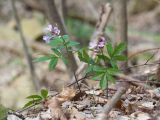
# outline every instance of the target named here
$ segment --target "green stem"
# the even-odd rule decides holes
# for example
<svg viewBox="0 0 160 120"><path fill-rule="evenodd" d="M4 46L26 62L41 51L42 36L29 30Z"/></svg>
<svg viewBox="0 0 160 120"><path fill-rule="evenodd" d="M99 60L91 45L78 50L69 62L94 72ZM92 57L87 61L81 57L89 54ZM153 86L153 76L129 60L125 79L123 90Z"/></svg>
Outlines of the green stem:
<svg viewBox="0 0 160 120"><path fill-rule="evenodd" d="M109 93L108 88L108 80L107 78L106 89L106 96L108 100L108 91ZM100 49L102 57L103 56L104 56L103 50L101 49ZM105 59L103 57L104 65L105 63Z"/></svg>

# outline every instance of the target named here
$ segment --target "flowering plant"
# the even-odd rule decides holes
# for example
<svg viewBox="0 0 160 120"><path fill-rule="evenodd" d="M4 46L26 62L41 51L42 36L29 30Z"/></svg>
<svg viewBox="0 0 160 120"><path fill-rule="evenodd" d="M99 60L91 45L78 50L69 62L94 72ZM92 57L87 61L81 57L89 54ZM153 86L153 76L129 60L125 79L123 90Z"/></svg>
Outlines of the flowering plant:
<svg viewBox="0 0 160 120"><path fill-rule="evenodd" d="M116 73L120 71L117 64L118 61L122 61L126 60L126 57L121 54L125 50L125 46L126 47L124 43L121 43L113 47L111 43L107 41L105 37L103 36L99 36L98 41L93 41L89 43L89 47L87 48L82 48L74 50L76 46L76 49L78 44L80 43L70 40L68 35L60 35L60 31L57 26L48 25L48 26L45 30L45 35L43 36L43 40L50 46L53 53L46 56L43 56L35 59L34 62L38 62L49 61L49 68L50 70L54 70L57 64L59 59L60 59L66 64L67 64L69 59L66 58L66 55L63 54L64 48L67 53L65 54L68 54L68 52L71 52L78 53L79 60L87 64L87 68L85 74L89 74L93 77L91 79L100 81L99 84L102 89L104 89L108 88L108 85L109 81L115 82L114 81L114 77L113 77ZM31 104L36 104L48 98L48 91L43 89L42 91L41 89L41 95L31 95L26 98L31 100L27 103L26 103L24 107L27 107L33 105ZM92 56L88 54L88 51L92 51L94 53ZM107 95L108 97L108 93L107 91Z"/></svg>
<svg viewBox="0 0 160 120"><path fill-rule="evenodd" d="M46 35L43 36L43 40L50 46L53 53L48 55L49 56L45 56L35 59L34 62L50 61L49 64L49 69L51 70L55 69L56 66L58 62L58 59L62 59L65 64L67 64L68 60L62 53L63 48L64 49L68 52L73 50L74 48L74 53L78 53L78 56L81 62L85 62L88 66L86 70L86 74L91 74L93 80L99 80L100 82L100 86L103 90L104 89L108 87L108 81L114 81L114 77L113 77L117 72L121 72L120 71L117 64L118 61L122 61L126 60L126 58L122 53L125 49L126 47L124 43L121 43L117 45L114 47L112 46L111 42L107 41L105 37L100 35L97 42L95 41L89 43L89 47L87 48L82 48L75 50L75 46L79 45L79 43L74 41L70 40L68 35L60 35L60 31L57 26L48 25L48 26L46 29ZM89 55L88 52L88 51L92 51L94 53L95 57Z"/></svg>

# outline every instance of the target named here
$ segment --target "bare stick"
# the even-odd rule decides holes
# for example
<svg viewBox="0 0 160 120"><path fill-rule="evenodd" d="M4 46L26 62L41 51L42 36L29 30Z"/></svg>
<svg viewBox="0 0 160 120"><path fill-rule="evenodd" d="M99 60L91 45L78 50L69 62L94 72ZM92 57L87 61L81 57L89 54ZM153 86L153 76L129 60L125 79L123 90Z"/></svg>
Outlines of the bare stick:
<svg viewBox="0 0 160 120"><path fill-rule="evenodd" d="M97 25L95 31L92 36L90 41L98 41L98 37L103 34L104 30L106 27L111 13L112 9L110 4L108 3L106 4L104 4L106 5L102 7L102 9L100 17L98 23L97 21ZM84 70L87 66L87 64L83 63L79 66L79 67L76 72L78 79L81 75L82 71L84 71ZM93 55L93 52L88 53L91 55ZM74 76L72 79L72 83L74 80ZM94 59L94 56L93 57Z"/></svg>
<svg viewBox="0 0 160 120"><path fill-rule="evenodd" d="M104 112L98 116L97 120L108 120L108 115L111 110L119 100L124 93L125 93L127 89L124 87L120 87L120 88L115 94L109 102L104 106L104 111L103 109Z"/></svg>
<svg viewBox="0 0 160 120"><path fill-rule="evenodd" d="M146 49L133 53L130 55L129 55L128 59L130 59L134 57L139 54L141 54L145 52L156 50L159 50L160 48L159 47L157 48L152 48Z"/></svg>
<svg viewBox="0 0 160 120"><path fill-rule="evenodd" d="M40 87L38 80L37 80L35 72L33 62L32 64L32 59L28 49L24 35L22 29L19 17L17 13L17 10L15 6L15 1L13 0L11 0L12 7L14 15L17 25L20 35L21 40L23 47L24 53L28 63L28 65L30 72L31 78L33 82L35 89L37 92L39 91Z"/></svg>
<svg viewBox="0 0 160 120"><path fill-rule="evenodd" d="M148 85L144 85L143 83L134 83L135 81L141 81L132 77L123 74L118 74L115 76L118 77L119 79L123 79L123 80L130 81L131 83L135 84L135 85L143 87L143 88L146 88L149 89L150 87ZM126 85L124 86L122 85L123 87L126 87ZM133 81L133 82L132 82ZM127 83L126 83L127 84ZM127 87L128 87L128 86Z"/></svg>

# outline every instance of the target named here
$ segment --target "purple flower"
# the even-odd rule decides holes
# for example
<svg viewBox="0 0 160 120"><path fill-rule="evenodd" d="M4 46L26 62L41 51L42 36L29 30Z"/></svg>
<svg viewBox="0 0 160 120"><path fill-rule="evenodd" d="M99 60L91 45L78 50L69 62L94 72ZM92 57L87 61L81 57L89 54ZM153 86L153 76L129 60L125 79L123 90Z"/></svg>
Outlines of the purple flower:
<svg viewBox="0 0 160 120"><path fill-rule="evenodd" d="M99 49L103 48L106 43L106 41L104 37L102 35L99 39L97 44L98 48L101 48Z"/></svg>
<svg viewBox="0 0 160 120"><path fill-rule="evenodd" d="M47 35L45 35L44 34L43 39L46 43L49 43L51 39L51 37Z"/></svg>
<svg viewBox="0 0 160 120"><path fill-rule="evenodd" d="M44 30L47 32L49 32L53 35L58 36L60 33L60 29L59 31L58 27L54 26L53 27L50 23L47 28Z"/></svg>
<svg viewBox="0 0 160 120"><path fill-rule="evenodd" d="M60 34L60 29L59 31L58 27L53 27L51 32L53 32L51 33L57 36Z"/></svg>
<svg viewBox="0 0 160 120"><path fill-rule="evenodd" d="M99 51L99 49L103 48L105 46L106 42L105 38L102 36L100 36L98 40L98 42L94 41L89 43L89 49L94 49L94 51Z"/></svg>
<svg viewBox="0 0 160 120"><path fill-rule="evenodd" d="M52 30L52 25L50 23L47 28L44 30L51 32Z"/></svg>
<svg viewBox="0 0 160 120"><path fill-rule="evenodd" d="M45 28L45 33L47 34L43 36L43 40L47 43L48 43L52 40L51 39L59 35L60 33L60 29L59 31L58 27L54 26L50 24Z"/></svg>
<svg viewBox="0 0 160 120"><path fill-rule="evenodd" d="M97 42L95 41L91 42L89 44L89 49L93 49L97 47Z"/></svg>

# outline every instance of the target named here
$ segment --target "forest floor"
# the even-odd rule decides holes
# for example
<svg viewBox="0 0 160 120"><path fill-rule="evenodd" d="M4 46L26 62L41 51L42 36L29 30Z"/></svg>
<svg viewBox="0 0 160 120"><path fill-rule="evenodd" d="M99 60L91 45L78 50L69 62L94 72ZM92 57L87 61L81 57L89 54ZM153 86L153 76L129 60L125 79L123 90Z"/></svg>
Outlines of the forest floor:
<svg viewBox="0 0 160 120"><path fill-rule="evenodd" d="M128 81L117 78L115 84L110 84L108 90L108 98L106 95L106 90L99 89L98 82L93 81L88 78L87 81L88 85L81 84L81 91L72 88L64 87L69 77L66 72L65 65L60 61L55 71L48 71L48 63L39 63L35 64L36 72L40 85L49 89L49 93L52 97L47 103L43 103L28 109L27 110L21 109L27 100L25 98L33 93L34 87L30 79L28 69L25 58L24 58L21 44L18 32L14 21L12 20L5 24L0 26L0 58L2 58L0 62L0 74L1 78L0 83L0 103L8 108L17 109L21 111L16 114L10 113L10 120L39 120L43 119L48 120L55 116L64 118L62 120L68 119L73 120L97 120L101 118L101 113L103 113L105 104L108 103L119 87L117 83L129 83L130 87L113 108L109 114L109 120L160 120L160 84L156 76L158 65L158 61L160 58L160 36L153 26L152 30L156 32L146 31L144 30L149 27L145 25L143 20L140 15L134 18L128 20L131 22L128 33L129 41L129 54L130 58L129 63L131 73L127 75L137 80L135 81ZM43 15L35 12L32 18L27 18L21 19L23 30L33 58L49 52L48 46L41 42L41 39L44 27L46 23L43 20ZM94 27L79 21L70 18L68 28L73 35L72 38L88 40L93 31ZM113 35L114 31L112 25L107 28L105 32L113 39ZM145 24L150 24L150 21L156 22L152 20L148 20ZM75 30L75 26L81 30ZM133 20L139 22L132 23ZM141 26L138 28L134 27L136 26ZM83 40L82 44L86 44ZM157 21L157 26L159 25Z"/></svg>

